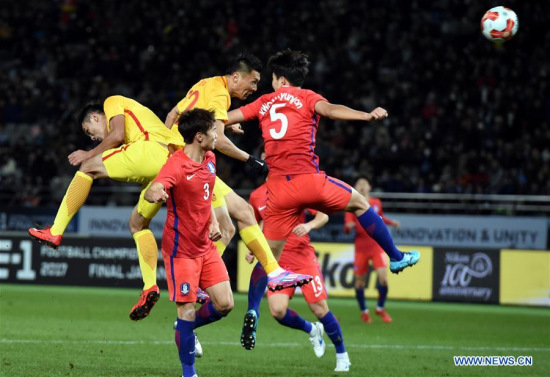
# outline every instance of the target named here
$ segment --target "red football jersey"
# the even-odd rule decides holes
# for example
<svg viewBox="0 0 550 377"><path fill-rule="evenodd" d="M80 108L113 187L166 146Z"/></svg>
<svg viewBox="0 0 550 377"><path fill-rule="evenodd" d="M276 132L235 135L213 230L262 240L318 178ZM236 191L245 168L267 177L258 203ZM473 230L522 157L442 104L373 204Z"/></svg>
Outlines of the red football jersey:
<svg viewBox="0 0 550 377"><path fill-rule="evenodd" d="M384 253L383 249L372 239L361 225L355 214L346 211L344 219L344 223L353 222L355 223L355 246L356 252L365 251L378 251ZM370 205L377 214L381 217L385 224L391 224L391 220L384 216L382 205L380 199L371 197L368 201Z"/></svg>
<svg viewBox="0 0 550 377"><path fill-rule="evenodd" d="M216 177L215 156L213 152L207 152L202 163L198 163L189 158L183 150L178 150L165 164L154 181L162 184L169 196L167 203L167 216L162 238L162 247L163 253L175 257L186 257L195 258L206 254L212 249L216 248L212 241L208 238L211 213L211 201Z"/></svg>
<svg viewBox="0 0 550 377"><path fill-rule="evenodd" d="M315 249L311 246L309 235L301 236L291 233L287 239L278 264L285 269L294 270L306 267L315 266L319 263L315 254ZM266 185L264 184L254 190L250 195L249 201L254 210L255 215L258 222L262 221L264 212L266 207L267 191ZM304 210L300 218L301 222L305 222L306 214ZM314 215L318 212L309 208L307 211Z"/></svg>
<svg viewBox="0 0 550 377"><path fill-rule="evenodd" d="M320 116L314 112L315 104L319 101L327 101L324 97L310 90L287 86L282 86L278 91L264 95L248 105L240 108L245 120L258 119L265 144L266 159L271 175L285 175L315 173L319 173L319 158L315 153L316 137Z"/></svg>

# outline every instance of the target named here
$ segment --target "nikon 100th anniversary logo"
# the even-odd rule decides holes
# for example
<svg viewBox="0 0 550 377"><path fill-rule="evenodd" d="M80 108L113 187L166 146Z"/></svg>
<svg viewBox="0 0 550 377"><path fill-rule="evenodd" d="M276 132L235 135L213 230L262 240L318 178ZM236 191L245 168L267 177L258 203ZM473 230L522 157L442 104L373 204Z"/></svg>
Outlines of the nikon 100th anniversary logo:
<svg viewBox="0 0 550 377"><path fill-rule="evenodd" d="M434 250L434 272L433 297L434 301L456 301L473 302L498 303L499 297L499 250L473 250L438 248Z"/></svg>

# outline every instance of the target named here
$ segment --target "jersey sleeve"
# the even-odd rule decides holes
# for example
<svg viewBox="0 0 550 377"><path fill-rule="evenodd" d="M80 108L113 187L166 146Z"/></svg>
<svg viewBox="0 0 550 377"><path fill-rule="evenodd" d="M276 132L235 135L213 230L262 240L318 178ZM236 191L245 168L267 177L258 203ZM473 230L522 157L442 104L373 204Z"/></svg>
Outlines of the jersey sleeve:
<svg viewBox="0 0 550 377"><path fill-rule="evenodd" d="M246 121L256 119L258 118L258 114L262 101L262 97L261 97L251 103L246 105L239 108L241 111L245 120Z"/></svg>
<svg viewBox="0 0 550 377"><path fill-rule="evenodd" d="M324 97L317 93L313 91L309 90L306 96L306 104L308 108L313 110L314 111L316 103L320 101L324 101L329 102Z"/></svg>
<svg viewBox="0 0 550 377"><path fill-rule="evenodd" d="M169 189L176 185L179 181L182 175L181 161L177 153L183 153L183 151L181 150L168 159L164 166L162 167L154 181L160 183L164 186L165 190Z"/></svg>
<svg viewBox="0 0 550 377"><path fill-rule="evenodd" d="M207 109L214 112L215 119L226 123L228 119L228 106L227 106L230 101L229 93L223 88L225 90L220 90L216 89L212 90L210 94L210 98L207 105Z"/></svg>
<svg viewBox="0 0 550 377"><path fill-rule="evenodd" d="M124 101L125 97L118 95L114 95L116 96L111 96L106 99L103 106L106 117L107 123L107 128L109 132L110 130L109 123L110 119L117 115L124 115L125 108Z"/></svg>

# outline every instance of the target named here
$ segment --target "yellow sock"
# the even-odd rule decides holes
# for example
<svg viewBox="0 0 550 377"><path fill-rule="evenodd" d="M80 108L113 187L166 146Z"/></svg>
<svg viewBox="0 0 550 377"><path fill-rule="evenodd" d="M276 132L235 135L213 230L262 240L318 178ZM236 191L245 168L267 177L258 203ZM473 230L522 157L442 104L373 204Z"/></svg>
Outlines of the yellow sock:
<svg viewBox="0 0 550 377"><path fill-rule="evenodd" d="M278 262L273 255L265 237L256 223L255 225L249 226L239 231L241 238L248 248L251 251L261 264L265 270L267 274L274 271L279 268Z"/></svg>
<svg viewBox="0 0 550 377"><path fill-rule="evenodd" d="M215 241L214 244L215 244L218 251L220 255L221 256L222 256L227 246L222 242L219 240L217 241Z"/></svg>
<svg viewBox="0 0 550 377"><path fill-rule="evenodd" d="M144 285L144 291L156 284L156 274L158 254L158 247L153 234L149 228L136 233L133 235L137 248L140 268Z"/></svg>
<svg viewBox="0 0 550 377"><path fill-rule="evenodd" d="M53 224L50 230L53 236L63 234L66 228L75 214L82 206L88 197L93 181L93 179L88 175L78 170L70 184L59 208Z"/></svg>

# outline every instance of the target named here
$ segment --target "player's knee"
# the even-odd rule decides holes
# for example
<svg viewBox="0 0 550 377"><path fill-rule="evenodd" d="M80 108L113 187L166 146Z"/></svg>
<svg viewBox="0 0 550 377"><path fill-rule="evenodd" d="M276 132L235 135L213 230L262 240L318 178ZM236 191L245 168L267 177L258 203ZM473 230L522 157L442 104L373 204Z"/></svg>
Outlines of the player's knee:
<svg viewBox="0 0 550 377"><path fill-rule="evenodd" d="M312 307L311 308L315 316L320 319L324 317L328 312L328 307L325 303L325 305L319 304L320 305L315 305Z"/></svg>
<svg viewBox="0 0 550 377"><path fill-rule="evenodd" d="M276 319L281 319L285 316L287 309L287 307L283 305L271 304L270 303L269 307L271 315Z"/></svg>
<svg viewBox="0 0 550 377"><path fill-rule="evenodd" d="M234 301L232 295L229 295L229 296L216 300L216 302L213 302L214 307L218 312L224 316L225 316L230 313L234 306Z"/></svg>

